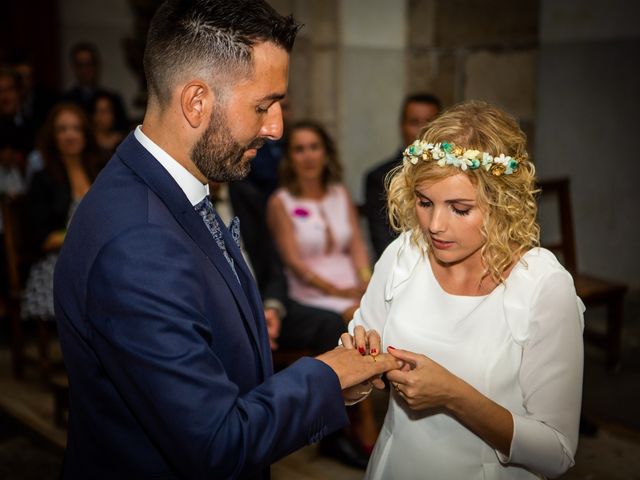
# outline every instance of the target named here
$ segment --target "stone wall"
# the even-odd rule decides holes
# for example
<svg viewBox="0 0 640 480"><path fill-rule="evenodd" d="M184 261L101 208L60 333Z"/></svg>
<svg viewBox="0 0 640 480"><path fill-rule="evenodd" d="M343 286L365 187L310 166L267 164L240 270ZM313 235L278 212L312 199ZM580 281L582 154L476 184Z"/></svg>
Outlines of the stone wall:
<svg viewBox="0 0 640 480"><path fill-rule="evenodd" d="M337 142L342 160L345 165L345 181L357 201L361 199L362 179L364 172L371 166L390 155L399 145L397 112L404 93L405 75L406 23L406 1L368 0L280 0L272 3L282 13L292 12L298 21L304 24L297 40L292 57L289 94L292 100L294 118L312 118L324 123Z"/></svg>
<svg viewBox="0 0 640 480"><path fill-rule="evenodd" d="M407 92L429 91L440 97L446 107L461 101L471 99L481 99L501 106L518 118L529 137L533 139L536 92L535 86L538 43L538 0L527 0L515 2L508 0L488 0L481 2L458 0L410 0L408 13L409 41L407 52Z"/></svg>
<svg viewBox="0 0 640 480"><path fill-rule="evenodd" d="M541 43L537 86L538 96L537 120L538 132L535 151L540 176L544 178L566 176L571 178L579 270L600 276L626 282L638 293L640 286L640 252L637 247L640 231L639 215L636 207L638 178L636 167L640 162L636 141L640 127L638 119L640 63L637 58L640 47L640 3L621 0L541 0Z"/></svg>

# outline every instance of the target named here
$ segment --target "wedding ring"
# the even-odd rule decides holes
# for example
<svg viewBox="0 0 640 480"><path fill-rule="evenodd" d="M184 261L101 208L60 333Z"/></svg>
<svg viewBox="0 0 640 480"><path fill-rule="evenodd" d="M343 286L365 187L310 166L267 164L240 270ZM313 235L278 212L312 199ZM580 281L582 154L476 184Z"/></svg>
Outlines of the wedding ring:
<svg viewBox="0 0 640 480"><path fill-rule="evenodd" d="M399 394L400 392L398 383L393 383L394 388Z"/></svg>

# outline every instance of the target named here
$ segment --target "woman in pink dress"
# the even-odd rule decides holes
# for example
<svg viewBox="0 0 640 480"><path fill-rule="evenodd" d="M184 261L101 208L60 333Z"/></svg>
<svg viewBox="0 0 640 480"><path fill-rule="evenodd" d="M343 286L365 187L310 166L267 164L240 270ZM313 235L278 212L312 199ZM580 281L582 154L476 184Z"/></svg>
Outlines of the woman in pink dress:
<svg viewBox="0 0 640 480"><path fill-rule="evenodd" d="M268 223L285 267L290 298L302 304L337 312L348 322L358 307L371 275L368 253L359 227L356 209L342 181L342 171L333 142L323 127L313 122L305 121L294 124L289 131L285 148L285 156L281 165L280 187L270 198L267 209ZM358 404L357 411L351 411L353 433L362 450L368 457L377 438L378 431L370 399Z"/></svg>
<svg viewBox="0 0 640 480"><path fill-rule="evenodd" d="M281 166L281 188L276 191L269 201L268 208L269 225L286 268L290 297L300 303L337 312L347 321L351 319L369 280L371 273L368 253L359 227L356 209L345 187L341 182L342 168L332 141L324 129L316 123L306 121L295 124L289 132L283 162Z"/></svg>

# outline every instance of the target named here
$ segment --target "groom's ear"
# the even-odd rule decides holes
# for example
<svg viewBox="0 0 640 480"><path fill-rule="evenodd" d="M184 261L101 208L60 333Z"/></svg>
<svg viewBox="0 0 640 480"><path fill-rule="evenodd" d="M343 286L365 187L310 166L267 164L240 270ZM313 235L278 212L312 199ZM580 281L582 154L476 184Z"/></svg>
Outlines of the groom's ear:
<svg viewBox="0 0 640 480"><path fill-rule="evenodd" d="M210 117L215 101L215 97L213 92L204 81L196 79L189 82L182 88L180 98L180 104L182 111L184 117L192 128L197 129L204 125Z"/></svg>

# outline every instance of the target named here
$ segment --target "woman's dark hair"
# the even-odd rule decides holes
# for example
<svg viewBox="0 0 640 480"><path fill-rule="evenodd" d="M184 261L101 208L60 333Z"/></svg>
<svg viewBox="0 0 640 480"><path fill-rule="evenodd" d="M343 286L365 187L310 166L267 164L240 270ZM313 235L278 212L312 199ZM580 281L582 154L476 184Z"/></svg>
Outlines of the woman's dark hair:
<svg viewBox="0 0 640 480"><path fill-rule="evenodd" d="M301 190L292 162L290 155L291 143L294 132L301 130L309 130L315 133L320 139L327 156L327 162L322 175L322 184L325 190L332 183L338 183L342 181L343 169L342 165L339 160L335 144L323 126L316 122L311 120L302 120L293 124L286 132L285 149L284 157L280 166L279 177L280 185L286 189L293 195L300 195Z"/></svg>
<svg viewBox="0 0 640 480"><path fill-rule="evenodd" d="M97 109L97 105L100 100L105 99L108 101L111 106L113 113L113 121L112 130L125 134L129 132L130 127L127 115L121 102L116 100L116 97L111 93L107 91L99 91L94 97L89 107L89 115L91 120Z"/></svg>
<svg viewBox="0 0 640 480"><path fill-rule="evenodd" d="M43 156L45 168L53 180L59 183L64 183L68 182L68 178L62 158L57 146L56 139L55 124L56 120L61 113L66 111L71 112L77 116L81 122L81 126L85 141L85 147L82 153L82 163L89 179L93 181L104 164L104 161L98 153L98 149L87 117L82 108L73 103L62 102L55 105L49 113L40 133L39 140L39 149Z"/></svg>

